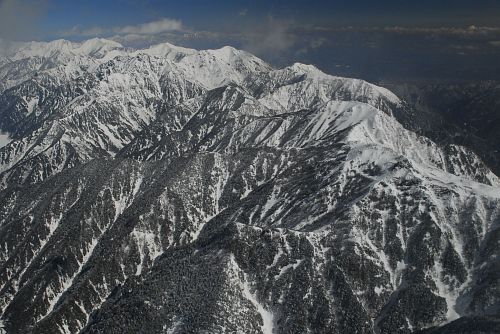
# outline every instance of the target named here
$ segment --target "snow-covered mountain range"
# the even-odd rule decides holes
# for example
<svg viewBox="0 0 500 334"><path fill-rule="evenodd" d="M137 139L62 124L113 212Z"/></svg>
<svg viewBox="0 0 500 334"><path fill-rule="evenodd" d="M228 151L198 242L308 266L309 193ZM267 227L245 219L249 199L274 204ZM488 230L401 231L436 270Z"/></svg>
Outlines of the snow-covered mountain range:
<svg viewBox="0 0 500 334"><path fill-rule="evenodd" d="M390 91L361 80L331 76L310 65L297 64L277 70L251 54L230 47L200 51L164 44L136 51L102 38L76 43L62 40L46 43L35 42L12 45L0 62L0 225L0 319L6 333L407 333L419 331L440 332L494 332L499 329L500 299L500 181L472 150L456 145L440 145L409 130L400 116L408 112L406 104Z"/></svg>

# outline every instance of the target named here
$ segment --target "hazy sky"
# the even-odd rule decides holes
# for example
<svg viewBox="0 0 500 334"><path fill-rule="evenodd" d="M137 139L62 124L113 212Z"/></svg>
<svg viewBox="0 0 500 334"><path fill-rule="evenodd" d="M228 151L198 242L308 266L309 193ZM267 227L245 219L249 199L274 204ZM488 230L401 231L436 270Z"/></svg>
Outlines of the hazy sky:
<svg viewBox="0 0 500 334"><path fill-rule="evenodd" d="M384 25L455 26L466 26L471 25L490 26L500 24L500 0L420 0L416 1L400 0L225 0L184 0L180 1L156 0L0 0L0 16L4 23L0 26L3 35L12 33L5 22L19 26L35 24L36 28L31 33L34 37L43 38L52 37L76 27L82 29L111 29L118 26L137 25L165 18L181 22L184 27L196 30L205 30L224 31L230 29L239 29L241 24L251 24L266 16L271 16L278 19L294 20L297 24L317 26L331 26L354 25L359 26Z"/></svg>
<svg viewBox="0 0 500 334"><path fill-rule="evenodd" d="M279 66L296 61L312 63L331 73L363 77L374 81L431 79L441 80L500 79L500 66L496 59L500 59L500 0L421 0L417 1L399 0L218 0L180 0L176 1L154 0L0 0L0 39L21 40L48 40L60 38L79 40L95 37L111 38L129 46L145 46L165 41L194 48L216 48L227 44L248 50Z"/></svg>
<svg viewBox="0 0 500 334"><path fill-rule="evenodd" d="M41 19L43 31L47 33L71 28L76 25L89 28L94 26L107 27L115 25L125 25L138 24L165 17L182 21L186 25L196 29L223 29L239 24L242 18L249 21L268 15L279 18L293 19L302 24L323 25L399 25L403 24L422 25L490 25L499 24L500 12L500 0L420 0L416 1L400 0L262 0L221 0L217 1L197 0L170 1L160 0L81 0L77 1L65 0L21 1L3 0L2 2L36 3L45 8L45 14Z"/></svg>

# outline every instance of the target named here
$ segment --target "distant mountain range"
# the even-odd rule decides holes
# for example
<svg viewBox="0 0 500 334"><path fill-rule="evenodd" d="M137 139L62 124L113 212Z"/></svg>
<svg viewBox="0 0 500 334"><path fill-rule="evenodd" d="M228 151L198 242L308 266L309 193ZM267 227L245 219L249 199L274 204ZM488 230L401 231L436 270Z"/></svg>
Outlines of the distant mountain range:
<svg viewBox="0 0 500 334"><path fill-rule="evenodd" d="M125 48L113 41L94 39L77 44L65 40L14 44L0 60L0 229L0 325L6 333L266 333L494 333L500 330L500 180L489 168L499 168L492 146L477 146L475 141L447 140L461 122L452 123L452 112L438 114L421 106L438 98L432 90L425 92L421 105L409 89L395 93L365 81L328 75L313 66L298 63L278 70L249 53L229 47L200 51L163 44L140 50ZM499 138L495 132L479 120L478 138ZM488 118L481 112L472 117L464 105L462 119Z"/></svg>

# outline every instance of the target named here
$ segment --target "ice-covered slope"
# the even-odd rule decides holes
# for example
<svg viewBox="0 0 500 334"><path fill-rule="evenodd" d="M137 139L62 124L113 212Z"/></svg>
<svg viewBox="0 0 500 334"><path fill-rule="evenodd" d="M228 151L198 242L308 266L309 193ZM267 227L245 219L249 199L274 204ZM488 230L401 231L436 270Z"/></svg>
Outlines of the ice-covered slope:
<svg viewBox="0 0 500 334"><path fill-rule="evenodd" d="M458 146L443 147L404 128L392 115L402 102L393 93L364 81L327 75L310 65L297 64L277 71L252 55L228 47L217 50L196 51L165 44L142 50L111 49L97 59L91 51L87 57L94 65L82 69L75 77L60 75L59 65L34 75L2 92L1 124L16 137L0 150L1 189L0 194L0 319L9 333L120 333L124 332L175 333L406 333L441 326L495 330L499 309L498 272L500 205L500 182L472 151ZM90 41L86 50L93 50L95 41ZM66 42L59 47L66 53Z"/></svg>

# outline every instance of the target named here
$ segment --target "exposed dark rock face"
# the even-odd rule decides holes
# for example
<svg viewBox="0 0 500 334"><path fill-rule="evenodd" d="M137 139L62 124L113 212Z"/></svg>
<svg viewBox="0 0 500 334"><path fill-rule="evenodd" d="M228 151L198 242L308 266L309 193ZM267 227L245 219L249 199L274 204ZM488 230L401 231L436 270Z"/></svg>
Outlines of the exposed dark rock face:
<svg viewBox="0 0 500 334"><path fill-rule="evenodd" d="M499 327L500 181L472 151L460 146L442 146L403 127L394 116L405 106L393 93L363 81L329 76L310 66L298 64L277 71L248 53L229 48L199 52L163 44L140 52L98 42L103 53L80 54L78 71L59 53L45 70L34 55L22 59L33 62L36 73L4 76L0 121L3 130L13 134L13 140L0 149L0 305L2 325L8 333L405 333L420 331L431 333L495 333ZM0 74L16 71L18 59L3 64Z"/></svg>

